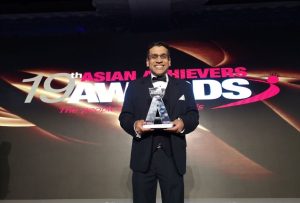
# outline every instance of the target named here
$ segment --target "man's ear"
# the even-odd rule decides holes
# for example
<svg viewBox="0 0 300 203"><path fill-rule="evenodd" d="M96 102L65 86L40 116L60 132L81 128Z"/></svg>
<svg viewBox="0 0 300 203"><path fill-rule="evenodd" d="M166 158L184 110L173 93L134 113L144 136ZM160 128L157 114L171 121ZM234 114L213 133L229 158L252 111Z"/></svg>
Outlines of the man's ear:
<svg viewBox="0 0 300 203"><path fill-rule="evenodd" d="M169 60L169 66L171 66L171 60Z"/></svg>
<svg viewBox="0 0 300 203"><path fill-rule="evenodd" d="M146 66L149 67L149 61L150 60L146 59Z"/></svg>

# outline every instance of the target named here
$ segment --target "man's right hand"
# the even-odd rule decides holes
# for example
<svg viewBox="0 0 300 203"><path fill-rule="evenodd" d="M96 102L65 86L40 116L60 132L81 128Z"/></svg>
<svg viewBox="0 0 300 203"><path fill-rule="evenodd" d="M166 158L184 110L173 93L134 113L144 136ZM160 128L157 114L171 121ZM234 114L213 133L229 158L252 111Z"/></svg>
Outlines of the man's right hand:
<svg viewBox="0 0 300 203"><path fill-rule="evenodd" d="M147 128L143 128L143 126L145 123L145 121L143 120L138 120L136 121L135 121L134 125L134 129L137 134L141 135L146 132L153 131L154 129Z"/></svg>

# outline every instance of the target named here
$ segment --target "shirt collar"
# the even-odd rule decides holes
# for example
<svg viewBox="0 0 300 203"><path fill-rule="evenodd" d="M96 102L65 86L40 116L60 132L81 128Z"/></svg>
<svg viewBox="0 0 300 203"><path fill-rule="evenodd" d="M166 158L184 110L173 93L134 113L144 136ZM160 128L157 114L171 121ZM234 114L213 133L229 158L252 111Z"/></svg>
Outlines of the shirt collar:
<svg viewBox="0 0 300 203"><path fill-rule="evenodd" d="M167 73L165 74L166 78L166 83L168 83L169 79L169 77ZM153 77L158 77L152 73L151 74L151 79L153 79Z"/></svg>

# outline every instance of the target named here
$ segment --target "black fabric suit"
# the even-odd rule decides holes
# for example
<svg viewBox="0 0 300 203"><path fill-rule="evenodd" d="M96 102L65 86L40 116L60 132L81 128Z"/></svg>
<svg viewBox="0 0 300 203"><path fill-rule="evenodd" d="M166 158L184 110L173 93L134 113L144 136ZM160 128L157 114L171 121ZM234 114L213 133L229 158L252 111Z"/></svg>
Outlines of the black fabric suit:
<svg viewBox="0 0 300 203"><path fill-rule="evenodd" d="M123 105L122 111L119 117L120 123L123 129L128 133L133 136L132 145L130 166L133 171L140 172L147 172L150 166L153 149L152 151L153 135L158 131L153 131L142 135L142 138L137 138L134 129L134 122L137 120L143 120L146 118L150 104L152 99L149 94L149 87L153 87L150 77L145 77L131 82L128 87ZM186 171L186 143L185 134L192 132L197 126L199 121L199 117L194 98L191 84L185 81L169 77L169 80L165 94L163 98L165 105L171 121L175 120L179 117L184 121L184 132L179 134L162 131L158 132L161 134L169 134L172 154L178 174L184 175Z"/></svg>

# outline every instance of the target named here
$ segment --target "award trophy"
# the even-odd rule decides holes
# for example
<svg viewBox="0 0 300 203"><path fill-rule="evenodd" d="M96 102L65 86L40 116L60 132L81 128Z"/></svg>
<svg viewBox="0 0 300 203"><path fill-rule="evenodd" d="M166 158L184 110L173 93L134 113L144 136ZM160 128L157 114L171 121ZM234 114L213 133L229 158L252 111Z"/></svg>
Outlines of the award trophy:
<svg viewBox="0 0 300 203"><path fill-rule="evenodd" d="M150 96L152 97L152 101L149 108L145 123L143 126L145 128L157 129L170 128L174 126L171 122L165 106L162 99L165 93L165 89L164 88L160 88L156 87L158 88L149 88Z"/></svg>

